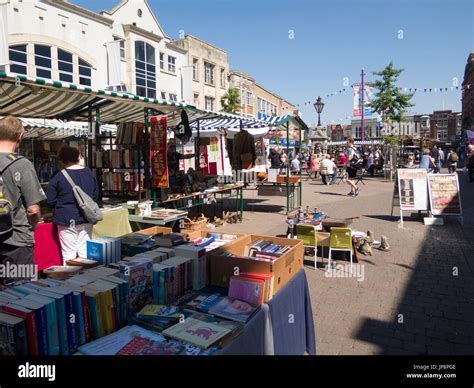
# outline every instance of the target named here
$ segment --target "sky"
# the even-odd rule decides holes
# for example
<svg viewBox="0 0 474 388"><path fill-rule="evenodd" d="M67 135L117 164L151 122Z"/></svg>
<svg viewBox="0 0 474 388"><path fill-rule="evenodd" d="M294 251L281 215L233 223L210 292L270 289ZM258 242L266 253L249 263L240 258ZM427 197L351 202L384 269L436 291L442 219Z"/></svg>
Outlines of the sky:
<svg viewBox="0 0 474 388"><path fill-rule="evenodd" d="M231 69L237 69L252 75L257 82L299 107L307 124L316 123L317 117L313 105L318 96L322 97L325 106L321 116L322 123L349 123L353 105L352 89L348 86L360 81L361 68L365 69L366 81L373 81L375 77L372 73L381 70L392 60L395 67L404 69L398 81L399 87L417 89L412 101L415 105L409 113L430 113L435 110L448 109L461 112L461 91L451 91L451 86L461 86L469 52L474 51L474 0L224 0L148 0L149 4L165 32L170 38L177 39L182 32L193 35L227 51ZM113 8L119 0L69 0L75 4L94 11ZM432 93L423 93L424 88L432 89ZM438 92L440 87L449 91Z"/></svg>

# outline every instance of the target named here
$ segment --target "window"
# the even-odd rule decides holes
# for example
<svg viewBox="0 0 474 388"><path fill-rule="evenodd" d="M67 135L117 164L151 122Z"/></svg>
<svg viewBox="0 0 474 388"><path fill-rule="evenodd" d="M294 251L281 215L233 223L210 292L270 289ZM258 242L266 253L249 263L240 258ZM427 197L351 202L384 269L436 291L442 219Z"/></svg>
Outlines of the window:
<svg viewBox="0 0 474 388"><path fill-rule="evenodd" d="M156 98L156 77L155 54L155 48L149 44L142 41L135 41L135 50L136 94L143 97Z"/></svg>
<svg viewBox="0 0 474 388"><path fill-rule="evenodd" d="M176 58L171 56L168 56L168 71L174 73L176 72Z"/></svg>
<svg viewBox="0 0 474 388"><path fill-rule="evenodd" d="M223 68L221 68L220 73L220 84L221 88L226 88L225 69Z"/></svg>
<svg viewBox="0 0 474 388"><path fill-rule="evenodd" d="M194 93L194 104L197 106L199 102L199 94Z"/></svg>
<svg viewBox="0 0 474 388"><path fill-rule="evenodd" d="M35 56L36 77L51 79L51 47L49 46L35 44L34 46Z"/></svg>
<svg viewBox="0 0 474 388"><path fill-rule="evenodd" d="M79 84L82 85L87 86L91 86L92 72L92 65L80 58L79 59L78 61L79 65Z"/></svg>
<svg viewBox="0 0 474 388"><path fill-rule="evenodd" d="M59 76L59 80L71 83L73 82L73 55L70 53L61 49L58 49L58 64Z"/></svg>
<svg viewBox="0 0 474 388"><path fill-rule="evenodd" d="M438 130L437 133L437 140L442 141L443 141L447 140L448 136L448 131L446 130Z"/></svg>
<svg viewBox="0 0 474 388"><path fill-rule="evenodd" d="M446 118L444 119L443 120L443 127L447 127L448 123L448 119Z"/></svg>
<svg viewBox="0 0 474 388"><path fill-rule="evenodd" d="M354 138L357 139L361 138L361 128L359 127L355 127Z"/></svg>
<svg viewBox="0 0 474 388"><path fill-rule="evenodd" d="M165 92L161 92L161 98L162 100L166 100L166 93Z"/></svg>
<svg viewBox="0 0 474 388"><path fill-rule="evenodd" d="M421 125L422 127L426 127L427 125L427 121L425 118L423 121L422 119Z"/></svg>
<svg viewBox="0 0 474 388"><path fill-rule="evenodd" d="M164 57L165 57L164 53L159 52L161 53L159 55L160 61L159 59L160 63L160 69L163 70L164 70Z"/></svg>
<svg viewBox="0 0 474 388"><path fill-rule="evenodd" d="M214 65L207 62L204 63L205 73L205 83L209 85L214 85Z"/></svg>
<svg viewBox="0 0 474 388"><path fill-rule="evenodd" d="M205 96L205 109L210 110L214 110L214 98Z"/></svg>
<svg viewBox="0 0 474 388"><path fill-rule="evenodd" d="M200 61L196 58L193 58L193 80L197 81L199 80L198 77L199 72L198 65L198 61Z"/></svg>
<svg viewBox="0 0 474 388"><path fill-rule="evenodd" d="M119 40L120 42L120 57L121 59L125 59L125 41L121 38L113 36L115 41Z"/></svg>
<svg viewBox="0 0 474 388"><path fill-rule="evenodd" d="M170 101L177 102L177 95L175 94L169 93Z"/></svg>
<svg viewBox="0 0 474 388"><path fill-rule="evenodd" d="M18 45L10 46L9 49L10 72L14 73L27 75L27 45L26 44L22 45Z"/></svg>
<svg viewBox="0 0 474 388"><path fill-rule="evenodd" d="M247 92L246 95L246 105L252 106L250 105L252 105L253 97L251 92Z"/></svg>

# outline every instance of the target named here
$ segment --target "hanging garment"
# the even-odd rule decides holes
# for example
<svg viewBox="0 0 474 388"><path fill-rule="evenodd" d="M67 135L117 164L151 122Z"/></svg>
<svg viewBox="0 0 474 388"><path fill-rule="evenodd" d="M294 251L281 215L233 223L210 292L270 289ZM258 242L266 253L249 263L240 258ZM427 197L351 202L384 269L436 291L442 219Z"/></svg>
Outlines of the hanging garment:
<svg viewBox="0 0 474 388"><path fill-rule="evenodd" d="M188 117L186 111L183 109L181 112L181 121L174 130L175 136L184 144L188 143L192 136L192 131L190 127Z"/></svg>
<svg viewBox="0 0 474 388"><path fill-rule="evenodd" d="M242 130L234 136L232 158L232 165L233 169L237 170L244 169L248 169L253 167L257 158L255 146L255 141L253 136L245 130Z"/></svg>

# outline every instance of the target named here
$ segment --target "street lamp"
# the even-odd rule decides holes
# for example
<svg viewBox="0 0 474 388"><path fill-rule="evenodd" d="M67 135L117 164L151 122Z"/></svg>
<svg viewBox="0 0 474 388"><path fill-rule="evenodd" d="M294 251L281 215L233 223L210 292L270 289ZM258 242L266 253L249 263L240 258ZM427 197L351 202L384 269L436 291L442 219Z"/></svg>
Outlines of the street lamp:
<svg viewBox="0 0 474 388"><path fill-rule="evenodd" d="M320 117L320 115L322 112L325 104L322 102L321 97L318 97L317 101L314 104L315 109L318 114L318 127L321 126Z"/></svg>

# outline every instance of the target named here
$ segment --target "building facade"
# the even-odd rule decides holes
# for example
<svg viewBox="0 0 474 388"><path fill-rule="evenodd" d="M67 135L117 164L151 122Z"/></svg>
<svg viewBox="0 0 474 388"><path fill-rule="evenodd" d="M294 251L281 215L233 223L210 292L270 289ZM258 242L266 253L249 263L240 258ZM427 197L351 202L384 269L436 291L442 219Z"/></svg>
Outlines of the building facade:
<svg viewBox="0 0 474 388"><path fill-rule="evenodd" d="M364 125L365 131L364 136L366 140L371 139L378 139L383 137L382 130L382 122L376 117L369 117L364 119ZM352 137L356 140L362 140L362 126L361 119L352 119L351 122Z"/></svg>
<svg viewBox="0 0 474 388"><path fill-rule="evenodd" d="M462 124L462 112L453 112L450 110L444 110L442 111L434 111L430 116L430 137L435 140L442 143L451 143L455 141L460 139Z"/></svg>
<svg viewBox="0 0 474 388"><path fill-rule="evenodd" d="M464 132L468 130L474 131L474 52L471 52L468 57L467 62L465 69L463 82L462 111L462 129Z"/></svg>
<svg viewBox="0 0 474 388"><path fill-rule="evenodd" d="M110 11L103 11L99 14L61 0L49 0L27 1L11 0L7 7L9 52L10 63L6 70L13 73L73 83L98 89L110 89L130 92L141 96L176 101L183 100L184 90L192 85L182 85L181 69L187 65L187 51L177 46L165 33L145 0L123 0Z"/></svg>
<svg viewBox="0 0 474 388"><path fill-rule="evenodd" d="M222 108L221 99L226 93L229 87L228 83L229 65L227 52L195 37L190 35L186 35L183 39L178 40L173 43L187 51L187 61L192 69L192 95L193 105L199 108L220 111Z"/></svg>
<svg viewBox="0 0 474 388"><path fill-rule="evenodd" d="M431 138L431 131L430 116L425 114L423 115L414 115L415 132L419 137L423 139L427 139Z"/></svg>
<svg viewBox="0 0 474 388"><path fill-rule="evenodd" d="M246 73L236 70L231 70L229 73L229 87L232 88L237 89L240 95L240 105L236 112L238 114L247 117L257 117L257 112L254 106L256 84L255 79Z"/></svg>

